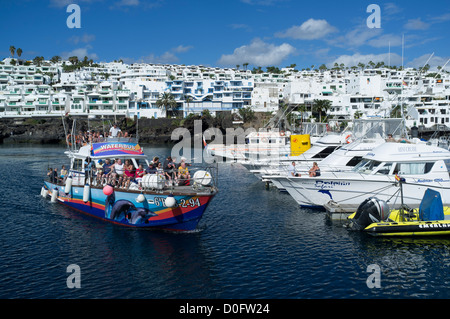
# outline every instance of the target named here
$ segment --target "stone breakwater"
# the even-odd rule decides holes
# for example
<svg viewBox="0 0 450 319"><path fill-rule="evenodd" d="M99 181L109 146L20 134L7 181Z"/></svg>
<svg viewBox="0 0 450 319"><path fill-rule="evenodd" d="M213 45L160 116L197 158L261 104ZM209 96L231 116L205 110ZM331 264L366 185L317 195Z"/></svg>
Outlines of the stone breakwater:
<svg viewBox="0 0 450 319"><path fill-rule="evenodd" d="M182 127L188 129L193 135L194 131L194 120L201 120L203 130L213 127L218 128L225 134L225 128L234 127L231 116L212 117L208 116L191 116L185 119L173 118L147 119L147 118L136 120L124 118L116 119L122 131L127 132L135 138L137 130L139 130L139 142L145 144L169 144L178 142L171 139L172 132L177 128ZM60 118L30 118L0 119L0 144L32 143L33 144L65 144L65 127L67 132L71 132L74 118L66 117L64 119ZM76 123L76 133L91 130L103 132L108 132L112 122L111 120L77 118ZM262 126L259 119L251 123L246 123L243 127L251 127L258 128Z"/></svg>
<svg viewBox="0 0 450 319"><path fill-rule="evenodd" d="M0 120L0 143L9 144L23 143L42 144L64 144L66 136L64 126L67 132L71 132L73 123L72 119L64 118L64 125L62 118L30 118L28 119L4 119ZM171 142L171 134L174 129L179 126L179 120L171 119L144 119L139 121L139 138L142 143L153 143L162 144ZM75 129L76 133L91 130L103 132L109 132L110 122L98 120L77 119ZM122 119L118 121L120 128L133 136L136 136L136 122L129 119Z"/></svg>

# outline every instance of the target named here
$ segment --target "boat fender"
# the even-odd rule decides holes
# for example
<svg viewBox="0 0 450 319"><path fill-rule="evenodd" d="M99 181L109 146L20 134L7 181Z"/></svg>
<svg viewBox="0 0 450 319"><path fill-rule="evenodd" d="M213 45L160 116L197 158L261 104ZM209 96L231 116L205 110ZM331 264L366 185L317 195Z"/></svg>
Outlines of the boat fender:
<svg viewBox="0 0 450 319"><path fill-rule="evenodd" d="M114 192L114 188L111 185L107 184L109 185L105 185L103 189L103 193L107 196L109 196Z"/></svg>
<svg viewBox="0 0 450 319"><path fill-rule="evenodd" d="M144 195L142 194L141 194L136 198L136 202L141 203L145 202L145 198L146 199Z"/></svg>
<svg viewBox="0 0 450 319"><path fill-rule="evenodd" d="M66 180L65 186L65 190L64 190L66 194L69 194L71 189L73 180L72 176L68 176L68 178Z"/></svg>
<svg viewBox="0 0 450 319"><path fill-rule="evenodd" d="M48 195L48 190L43 187L41 193L42 197L46 198Z"/></svg>
<svg viewBox="0 0 450 319"><path fill-rule="evenodd" d="M201 170L198 171L193 174L193 179L195 182L204 186L207 186L211 184L212 178L209 172Z"/></svg>
<svg viewBox="0 0 450 319"><path fill-rule="evenodd" d="M55 189L53 189L51 197L51 202L56 202L57 197L58 193L58 191L56 187Z"/></svg>
<svg viewBox="0 0 450 319"><path fill-rule="evenodd" d="M177 203L173 195L171 193L165 200L165 206L169 208L175 207Z"/></svg>
<svg viewBox="0 0 450 319"><path fill-rule="evenodd" d="M90 186L91 185L87 184L84 186L83 195L83 200L85 203L89 201L90 195Z"/></svg>

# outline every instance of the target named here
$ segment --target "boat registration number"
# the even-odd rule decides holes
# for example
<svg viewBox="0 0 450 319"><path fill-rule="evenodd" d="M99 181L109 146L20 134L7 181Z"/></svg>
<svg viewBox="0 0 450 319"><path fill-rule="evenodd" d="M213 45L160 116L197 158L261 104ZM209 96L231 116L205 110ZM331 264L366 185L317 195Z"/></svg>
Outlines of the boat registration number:
<svg viewBox="0 0 450 319"><path fill-rule="evenodd" d="M199 198L191 198L189 199L181 199L178 201L176 206L183 208L194 207L199 207L201 206ZM162 206L162 207L166 207L165 200L165 198L163 197L155 197L153 202L154 204L155 205L159 207Z"/></svg>

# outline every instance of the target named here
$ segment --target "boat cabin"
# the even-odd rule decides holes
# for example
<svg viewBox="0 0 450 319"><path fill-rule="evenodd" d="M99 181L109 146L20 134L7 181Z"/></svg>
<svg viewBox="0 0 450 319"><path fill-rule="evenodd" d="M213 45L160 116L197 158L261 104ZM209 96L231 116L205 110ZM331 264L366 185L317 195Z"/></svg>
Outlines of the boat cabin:
<svg viewBox="0 0 450 319"><path fill-rule="evenodd" d="M89 168L90 163L95 168L100 159L103 163L107 158L113 164L115 159L116 160L120 158L123 162L127 159L132 161L135 168L142 164L147 167L149 163L147 158L139 144L134 141L130 142L130 139L116 138L107 138L104 142L93 143L80 147L78 151L70 151L66 152L71 161L69 175L71 175L73 179L73 185L84 185L85 181L85 173Z"/></svg>
<svg viewBox="0 0 450 319"><path fill-rule="evenodd" d="M245 144L252 146L264 145L277 146L283 146L288 144L290 137L290 132L286 133L282 131L280 132L252 132L247 135L245 139Z"/></svg>
<svg viewBox="0 0 450 319"><path fill-rule="evenodd" d="M450 152L442 148L431 146L424 144L388 143L384 143L367 154L359 164L354 167L353 171L361 174L376 175L426 175L430 173L446 173L447 177L450 177L448 174L450 167Z"/></svg>

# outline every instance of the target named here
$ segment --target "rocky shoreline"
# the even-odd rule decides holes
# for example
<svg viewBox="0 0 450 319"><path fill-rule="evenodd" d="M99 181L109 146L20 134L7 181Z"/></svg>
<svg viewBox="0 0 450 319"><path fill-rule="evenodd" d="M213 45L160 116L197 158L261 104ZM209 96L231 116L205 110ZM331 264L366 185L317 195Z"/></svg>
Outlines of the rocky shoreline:
<svg viewBox="0 0 450 319"><path fill-rule="evenodd" d="M202 120L202 131L212 127L220 129L224 134L227 127L240 127L244 128L251 127L258 129L265 122L261 118L257 118L251 123L237 125L233 124L231 116L224 115L219 117L203 116L191 116L185 119L171 118L149 119L145 118L137 120L126 118L117 119L120 128L135 137L138 129L139 131L139 142L147 144L172 144L178 142L171 139L172 133L176 128L186 128L194 135L194 121ZM0 119L0 144L17 144L21 143L38 144L65 144L65 132L70 132L75 119L69 117L60 118L28 118ZM102 131L108 131L113 120L89 119L84 118L76 118L76 132L89 130Z"/></svg>

